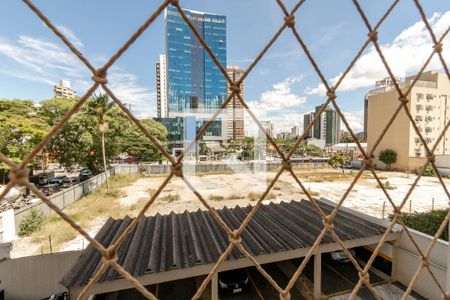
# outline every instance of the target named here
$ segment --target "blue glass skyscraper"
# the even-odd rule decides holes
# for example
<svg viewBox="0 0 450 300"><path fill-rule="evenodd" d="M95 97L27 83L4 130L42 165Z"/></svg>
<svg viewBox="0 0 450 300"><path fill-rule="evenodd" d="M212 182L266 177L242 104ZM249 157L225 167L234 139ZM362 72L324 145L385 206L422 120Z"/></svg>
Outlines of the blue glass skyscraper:
<svg viewBox="0 0 450 300"><path fill-rule="evenodd" d="M169 118L180 117L195 117L198 130L212 115L225 100L227 95L227 86L226 79L192 31L183 19L176 8L170 6L165 10L167 75L167 91L168 113ZM219 15L185 9L184 12L194 25L196 29L209 46L220 63L226 68L227 64L226 57L226 17ZM205 133L204 140L226 140L226 120L219 117Z"/></svg>

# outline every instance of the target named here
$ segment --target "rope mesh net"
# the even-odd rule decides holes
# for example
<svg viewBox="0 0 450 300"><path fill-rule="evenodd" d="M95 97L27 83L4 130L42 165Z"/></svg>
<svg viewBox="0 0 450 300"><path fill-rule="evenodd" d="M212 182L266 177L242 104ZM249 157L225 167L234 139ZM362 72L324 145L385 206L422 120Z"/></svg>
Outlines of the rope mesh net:
<svg viewBox="0 0 450 300"><path fill-rule="evenodd" d="M70 41L45 15L31 0L22 0L26 4L92 73L92 84L86 92L66 114L45 136L26 158L17 164L0 152L0 160L11 168L11 179L0 196L0 200L16 185L27 187L49 207L95 247L102 256L102 265L77 297L83 300L109 266L115 270L148 299L158 299L118 263L116 252L118 248L135 227L173 177L180 177L229 236L229 245L212 268L192 298L198 299L230 252L236 247L248 258L279 294L281 299L290 299L290 292L323 238L328 233L347 255L359 274L359 279L352 292L350 298L355 299L358 292L363 285L367 286L375 298L381 299L370 282L369 270L395 224L400 224L421 257L421 262L402 296L404 300L410 294L420 274L426 269L445 299L450 299L450 295L445 292L446 287L441 285L430 267L429 255L449 220L449 212L426 250L422 251L401 218L401 212L428 165L434 169L438 181L448 196L449 192L435 164L434 152L450 126L450 122L446 123L435 143L430 147L425 140L416 123L408 106L407 97L433 57L437 56L447 77L450 82L450 74L445 60L442 54L443 41L450 31L450 25L441 36L437 37L429 23L419 0L412 0L430 36L433 45L427 60L406 90L399 86L378 42L378 29L397 6L400 0L393 1L375 25L371 25L358 0L352 0L354 6L367 30L367 39L333 85L328 82L296 27L295 14L306 0L300 0L290 11L281 0L275 0L284 16L280 27L236 82L232 80L226 70L226 66L222 66L212 51L183 10L178 0L165 0L102 67L95 68ZM171 171L134 219L115 242L106 248L96 240L53 203L47 196L28 181L28 172L26 167L37 154L41 152L49 141L80 108L100 86L119 107L172 165ZM113 65L169 5L175 7L185 22L229 83L231 93L214 114L201 128L179 157L172 157L162 145L139 121L108 86L107 72ZM281 158L283 163L237 230L232 231L196 188L182 173L184 153L188 153L234 96L235 96ZM287 153L283 152L252 111L240 94L240 86L284 31L290 31L326 90L326 100L311 122L293 146ZM324 227L299 266L285 287L280 286L245 247L241 240L241 234L283 172L290 174L323 220ZM364 158L364 163L330 214L325 213L293 170L290 159L311 128L318 121L320 114L330 105L334 107L349 133L356 143ZM370 152L366 151L358 140L336 100L336 92L344 79L369 45L373 45L398 94L398 105L376 141ZM347 197L364 171L370 171L389 202L393 213L391 221L364 267L361 266L339 237L333 227L333 221ZM420 169L418 175L398 206L395 203L372 166L372 160L377 147L394 121L403 110L424 147L426 154L426 162Z"/></svg>

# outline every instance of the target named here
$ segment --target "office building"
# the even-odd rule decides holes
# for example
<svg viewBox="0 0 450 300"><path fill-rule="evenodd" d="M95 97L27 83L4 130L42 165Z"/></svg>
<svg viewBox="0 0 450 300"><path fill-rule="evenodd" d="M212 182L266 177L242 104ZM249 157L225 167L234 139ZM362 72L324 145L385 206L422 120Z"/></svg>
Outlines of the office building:
<svg viewBox="0 0 450 300"><path fill-rule="evenodd" d="M226 79L179 13L176 8L169 6L165 12L166 48L167 110L168 118L184 117L194 121L197 126L195 131L199 130L201 126L209 120L221 104L225 101L227 93ZM220 63L226 67L226 17L209 13L190 10L183 11L209 46ZM226 110L224 110L209 127L202 139L212 141L223 141L227 139ZM185 144L190 142L185 135ZM173 123L179 123L176 119Z"/></svg>
<svg viewBox="0 0 450 300"><path fill-rule="evenodd" d="M446 74L430 71L423 74L412 88L407 98L407 105L415 121L429 148L433 147L442 131L450 120L450 84ZM391 149L397 152L397 162L391 166L396 169L413 170L424 165L426 158L426 151L410 120L402 109L374 152L376 166L382 168L386 166L378 160L379 152L385 149ZM368 132L367 137L368 151L372 151L375 143L399 105L398 94L393 85L371 90L368 96ZM435 155L450 155L450 132L448 129L435 150ZM410 76L399 84L402 91L408 90L416 76Z"/></svg>
<svg viewBox="0 0 450 300"><path fill-rule="evenodd" d="M58 98L73 99L76 97L76 92L70 88L70 82L66 80L60 80L58 84L54 86L54 90L53 88L54 94L54 98Z"/></svg>
<svg viewBox="0 0 450 300"><path fill-rule="evenodd" d="M244 108L242 104L239 100L236 94L230 101L227 106L227 140L243 140L245 136L244 131ZM243 69L237 66L227 66L227 72L232 81L238 81L244 73ZM244 82L242 82L239 87L240 89L240 95L243 100L244 98ZM231 92L229 83L227 81L227 98Z"/></svg>
<svg viewBox="0 0 450 300"><path fill-rule="evenodd" d="M158 118L164 118L168 117L167 84L167 76L166 71L167 73L166 62L166 55L161 54L156 64L156 73L157 107L157 114Z"/></svg>
<svg viewBox="0 0 450 300"><path fill-rule="evenodd" d="M324 140L326 145L333 145L339 143L340 133L340 118L336 110L334 110L329 107L327 107L316 121L306 136L306 138L313 138L319 140ZM307 126L312 122L314 118L318 113L322 106L318 106L315 108L315 112L308 113L304 115L304 131L306 131Z"/></svg>

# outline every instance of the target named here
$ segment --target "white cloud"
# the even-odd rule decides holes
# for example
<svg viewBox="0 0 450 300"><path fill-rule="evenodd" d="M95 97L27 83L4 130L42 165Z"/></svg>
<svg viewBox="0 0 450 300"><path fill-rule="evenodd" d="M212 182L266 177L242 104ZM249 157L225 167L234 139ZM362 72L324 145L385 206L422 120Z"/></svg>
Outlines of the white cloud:
<svg viewBox="0 0 450 300"><path fill-rule="evenodd" d="M292 92L291 87L294 83L298 83L302 80L303 76L292 76L287 78L283 81L277 83L273 85L271 90L266 91L262 93L259 101L248 101L249 106L255 114L260 115L283 111L284 110L301 105L306 101L306 97L296 95Z"/></svg>
<svg viewBox="0 0 450 300"><path fill-rule="evenodd" d="M348 124L355 134L364 130L364 112L362 111L354 111L352 112L343 112ZM345 126L342 120L341 121L341 127L340 125L341 130L343 130L348 131L348 130Z"/></svg>
<svg viewBox="0 0 450 300"><path fill-rule="evenodd" d="M83 47L84 45L80 39L76 36L72 30L62 25L57 25L56 27L74 46L79 47Z"/></svg>
<svg viewBox="0 0 450 300"><path fill-rule="evenodd" d="M273 85L271 90L266 91L262 93L259 101L247 101L249 107L260 121L271 120L275 125L275 132L290 131L290 128L295 125L300 126L303 119L302 113L300 111L301 105L305 103L306 97L296 95L291 88L293 84L300 82L303 78L303 76L291 76L280 82ZM248 114L245 115L245 128L249 135L256 135L258 132L258 127Z"/></svg>
<svg viewBox="0 0 450 300"><path fill-rule="evenodd" d="M432 42L429 34L423 22L419 21L397 35L391 43L380 45L382 51L395 76L402 77L415 74L419 71L432 51ZM388 76L387 72L378 54L372 45L360 58L341 84L338 90L346 91L373 86L376 81ZM434 14L429 20L431 26L437 37L440 38L450 24L450 11L443 14ZM324 95L325 91L323 84L319 84L318 86L304 90L307 94ZM442 55L446 58L450 56L450 39L450 35L447 35L443 42L444 44ZM442 65L435 55L435 56L426 69L441 69ZM338 75L329 81L334 84L342 74Z"/></svg>
<svg viewBox="0 0 450 300"><path fill-rule="evenodd" d="M17 41L12 41L0 39L0 54L9 58L8 63L0 64L0 73L30 81L43 83L51 86L63 78L71 81L72 87L76 90L78 95L82 96L92 84L90 71L65 47L52 42L37 38L23 35L18 37ZM155 115L156 108L155 93L148 88L139 84L137 76L117 66L112 66L108 73L108 85L118 98L125 103L131 104L132 111L138 114L143 114L151 116ZM81 41L67 28L62 26L57 27L75 44L82 45ZM51 87L48 92L51 93Z"/></svg>

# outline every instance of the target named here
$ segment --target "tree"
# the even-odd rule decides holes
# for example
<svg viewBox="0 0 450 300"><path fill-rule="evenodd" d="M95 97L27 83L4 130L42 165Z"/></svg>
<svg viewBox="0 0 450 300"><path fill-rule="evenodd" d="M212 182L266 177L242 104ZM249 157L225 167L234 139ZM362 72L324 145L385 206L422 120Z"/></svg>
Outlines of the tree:
<svg viewBox="0 0 450 300"><path fill-rule="evenodd" d="M351 161L350 157L342 155L334 155L329 159L328 164L335 169L340 168L342 169L342 173L344 173L344 166L350 162Z"/></svg>
<svg viewBox="0 0 450 300"><path fill-rule="evenodd" d="M387 168L387 170L391 170L391 164L395 163L397 160L397 154L394 150L390 149L386 149L382 151L381 151L379 155L379 160L386 164Z"/></svg>
<svg viewBox="0 0 450 300"><path fill-rule="evenodd" d="M152 161L159 160L162 158L159 150L153 144L135 125L130 122L126 122L128 123L123 133L123 137L121 137L119 145L122 153L124 152L131 156L137 157L137 161ZM140 121L150 134L163 144L167 141L167 137L168 133L166 127L160 123L152 119L148 119Z"/></svg>
<svg viewBox="0 0 450 300"><path fill-rule="evenodd" d="M106 184L108 190L109 188L109 181L107 171L106 155L105 146L105 134L108 130L108 123L106 119L108 113L110 113L114 106L114 103L109 100L109 95L105 94L94 95L92 100L88 101L87 106L87 113L95 117L97 121L98 130L101 135L101 144L103 164L106 180Z"/></svg>
<svg viewBox="0 0 450 300"><path fill-rule="evenodd" d="M309 156L313 156L318 157L323 156L324 150L317 146L309 144L304 147L304 152Z"/></svg>
<svg viewBox="0 0 450 300"><path fill-rule="evenodd" d="M31 100L15 100L0 100L0 152L5 155L16 163L22 161L42 139L44 135L48 132L49 126L36 115L36 108L34 104ZM4 177L5 174L9 168L6 164L0 163L0 170Z"/></svg>
<svg viewBox="0 0 450 300"><path fill-rule="evenodd" d="M348 135L346 136L345 136L340 139L340 143L352 143L354 142L354 138L353 140L352 136Z"/></svg>

